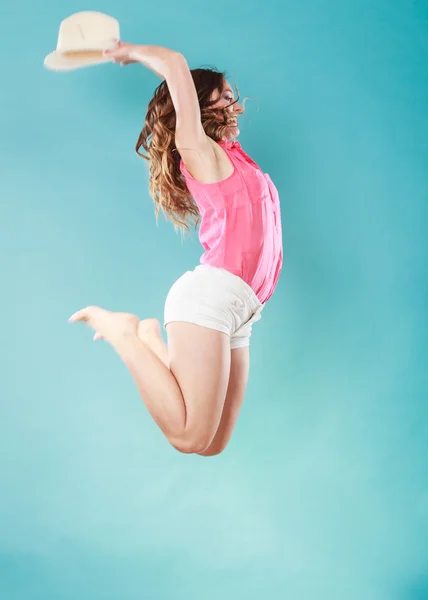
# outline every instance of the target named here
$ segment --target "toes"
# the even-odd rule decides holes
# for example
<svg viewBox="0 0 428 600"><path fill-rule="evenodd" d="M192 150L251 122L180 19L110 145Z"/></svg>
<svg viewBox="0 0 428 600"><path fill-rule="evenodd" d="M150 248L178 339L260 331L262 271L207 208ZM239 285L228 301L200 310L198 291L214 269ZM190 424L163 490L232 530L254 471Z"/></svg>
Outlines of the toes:
<svg viewBox="0 0 428 600"><path fill-rule="evenodd" d="M90 318L92 311L94 307L87 307L87 308L80 310L75 313L69 318L69 322L76 322L83 321L88 322Z"/></svg>
<svg viewBox="0 0 428 600"><path fill-rule="evenodd" d="M85 310L80 310L72 315L69 319L69 322L76 322L80 321L88 319L87 318L87 316Z"/></svg>

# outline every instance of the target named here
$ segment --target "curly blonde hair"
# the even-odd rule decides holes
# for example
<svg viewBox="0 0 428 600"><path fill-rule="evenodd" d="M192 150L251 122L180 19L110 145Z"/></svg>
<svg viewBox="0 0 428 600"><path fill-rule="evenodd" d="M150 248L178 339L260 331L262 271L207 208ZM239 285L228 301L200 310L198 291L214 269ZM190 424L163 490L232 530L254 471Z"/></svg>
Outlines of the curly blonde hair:
<svg viewBox="0 0 428 600"><path fill-rule="evenodd" d="M175 144L176 113L166 81L163 81L156 89L147 109L144 126L139 136L136 146L137 155L149 161L149 190L155 206L156 220L161 212L174 223L176 230L189 231L191 225L197 227L200 217L198 208L187 187L180 170L180 156ZM219 111L212 108L217 100L212 100L213 92L222 93L226 74L215 69L195 69L191 71L200 106L202 125L206 134L215 141L223 139L228 126L226 113L222 109L223 119L219 119ZM141 152L142 147L147 154Z"/></svg>

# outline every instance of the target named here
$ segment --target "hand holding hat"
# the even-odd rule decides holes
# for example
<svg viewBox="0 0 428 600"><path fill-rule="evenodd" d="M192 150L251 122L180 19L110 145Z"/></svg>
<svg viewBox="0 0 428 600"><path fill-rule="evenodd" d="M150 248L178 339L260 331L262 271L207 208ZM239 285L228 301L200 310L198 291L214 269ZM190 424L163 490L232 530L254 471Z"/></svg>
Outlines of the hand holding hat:
<svg viewBox="0 0 428 600"><path fill-rule="evenodd" d="M138 53L139 46L134 44L125 43L118 40L116 49L109 50L105 50L103 54L104 56L113 62L118 63L122 65L126 65L136 63L140 61L139 51Z"/></svg>

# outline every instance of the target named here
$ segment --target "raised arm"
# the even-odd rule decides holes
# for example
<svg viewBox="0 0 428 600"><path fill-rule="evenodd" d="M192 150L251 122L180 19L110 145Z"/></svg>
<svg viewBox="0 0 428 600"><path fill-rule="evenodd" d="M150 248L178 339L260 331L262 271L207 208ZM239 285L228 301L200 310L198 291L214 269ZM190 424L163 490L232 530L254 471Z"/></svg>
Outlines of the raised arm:
<svg viewBox="0 0 428 600"><path fill-rule="evenodd" d="M151 70L166 81L176 113L176 127L175 138L176 146L180 153L187 168L192 172L194 166L198 172L202 164L206 164L216 160L216 156L203 129L201 121L201 114L197 95L192 76L185 58L182 54L160 46L125 44L120 41L118 49L105 53L116 62L127 64L134 62L139 62Z"/></svg>

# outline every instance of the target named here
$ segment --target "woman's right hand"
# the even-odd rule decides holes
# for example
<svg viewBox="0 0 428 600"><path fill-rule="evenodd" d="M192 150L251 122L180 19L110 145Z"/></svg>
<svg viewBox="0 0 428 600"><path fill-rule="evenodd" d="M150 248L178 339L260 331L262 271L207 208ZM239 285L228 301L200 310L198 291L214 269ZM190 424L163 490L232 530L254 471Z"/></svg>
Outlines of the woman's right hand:
<svg viewBox="0 0 428 600"><path fill-rule="evenodd" d="M118 63L122 66L139 62L141 58L139 54L139 46L135 44L125 43L121 41L118 41L118 45L116 49L111 50L107 50L103 52L104 56L110 58L114 63Z"/></svg>

